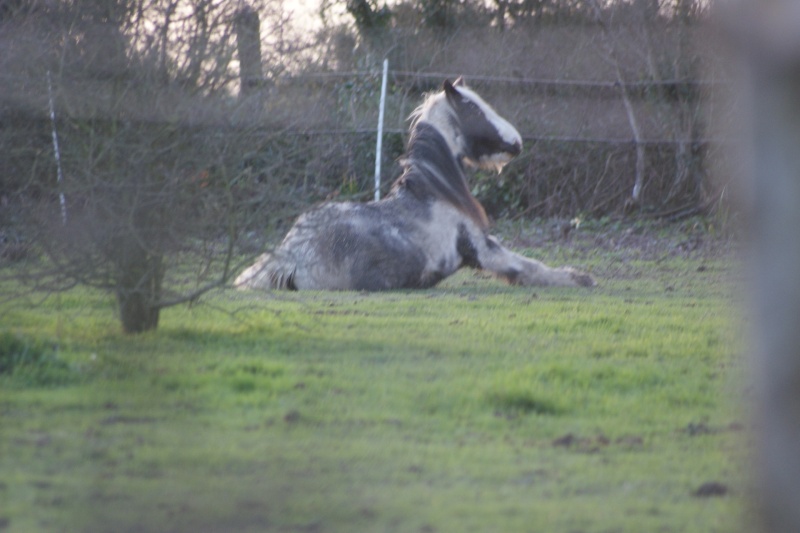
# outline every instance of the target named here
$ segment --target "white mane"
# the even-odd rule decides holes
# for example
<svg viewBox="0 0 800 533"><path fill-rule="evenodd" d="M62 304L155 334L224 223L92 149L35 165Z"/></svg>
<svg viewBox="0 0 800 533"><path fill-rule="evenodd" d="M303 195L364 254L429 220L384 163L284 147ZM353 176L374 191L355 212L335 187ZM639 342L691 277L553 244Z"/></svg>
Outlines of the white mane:
<svg viewBox="0 0 800 533"><path fill-rule="evenodd" d="M447 142L453 154L457 157L463 153L464 147L457 133L453 127L453 119L455 116L455 112L447 102L445 94L442 90L438 92L427 94L421 105L416 108L410 115L411 125L412 130L422 121L429 123L433 126L440 132Z"/></svg>

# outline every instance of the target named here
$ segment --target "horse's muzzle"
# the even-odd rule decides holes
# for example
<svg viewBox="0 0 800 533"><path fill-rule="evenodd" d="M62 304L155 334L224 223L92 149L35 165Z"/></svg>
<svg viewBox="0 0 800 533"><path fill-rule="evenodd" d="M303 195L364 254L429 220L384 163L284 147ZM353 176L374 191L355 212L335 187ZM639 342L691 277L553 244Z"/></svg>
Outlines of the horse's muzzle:
<svg viewBox="0 0 800 533"><path fill-rule="evenodd" d="M522 145L521 140L513 143L504 143L503 149L509 154L513 157L517 156L521 153L522 149Z"/></svg>

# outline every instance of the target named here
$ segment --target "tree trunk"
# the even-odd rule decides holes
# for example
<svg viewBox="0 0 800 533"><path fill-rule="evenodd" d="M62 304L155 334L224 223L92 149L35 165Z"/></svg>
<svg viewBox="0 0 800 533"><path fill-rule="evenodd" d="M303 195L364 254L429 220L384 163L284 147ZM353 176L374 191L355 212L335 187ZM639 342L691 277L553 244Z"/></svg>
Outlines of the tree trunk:
<svg viewBox="0 0 800 533"><path fill-rule="evenodd" d="M622 72L610 31L607 23L603 16L603 11L598 0L594 0L592 4L596 20L599 24L603 35L602 41L609 59L614 67L617 82L632 134L636 153L635 174L635 180L631 195L626 207L639 206L642 200L641 196L644 183L646 164L645 160L646 156L645 147L637 119Z"/></svg>
<svg viewBox="0 0 800 533"><path fill-rule="evenodd" d="M123 239L128 242L127 246L121 244L119 250L119 278L117 284L117 298L123 331L129 334L134 334L156 329L158 325L162 285L164 270L162 255L149 252L135 238Z"/></svg>

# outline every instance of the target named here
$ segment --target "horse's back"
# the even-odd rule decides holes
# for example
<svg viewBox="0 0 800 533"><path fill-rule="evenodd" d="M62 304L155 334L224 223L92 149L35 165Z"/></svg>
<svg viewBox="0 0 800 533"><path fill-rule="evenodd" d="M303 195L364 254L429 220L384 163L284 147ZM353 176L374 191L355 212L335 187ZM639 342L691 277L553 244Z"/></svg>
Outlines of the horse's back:
<svg viewBox="0 0 800 533"><path fill-rule="evenodd" d="M325 223L321 230L314 229L316 234L309 247L309 253L303 259L309 270L308 279L301 282L298 275L298 289L306 280L316 288L325 289L329 288L372 291L416 287L420 285L420 279L425 266L425 257L415 238L416 226L406 212L398 209L396 204L390 201L364 204L341 204L333 209L334 216L328 213L321 217ZM312 224L317 229L320 224Z"/></svg>
<svg viewBox="0 0 800 533"><path fill-rule="evenodd" d="M439 279L425 279L426 258L415 237L416 224L392 204L381 202L368 204L344 203L325 204L302 215L297 221L278 248L271 254L265 254L237 278L236 285L242 288L275 288L309 290L362 290L371 291L431 286Z"/></svg>

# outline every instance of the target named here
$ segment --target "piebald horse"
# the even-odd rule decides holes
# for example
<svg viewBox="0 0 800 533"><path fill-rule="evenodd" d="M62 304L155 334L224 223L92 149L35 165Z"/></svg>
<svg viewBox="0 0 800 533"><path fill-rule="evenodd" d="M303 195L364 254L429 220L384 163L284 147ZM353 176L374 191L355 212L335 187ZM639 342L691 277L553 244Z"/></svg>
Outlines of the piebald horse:
<svg viewBox="0 0 800 533"><path fill-rule="evenodd" d="M235 279L235 286L242 289L383 290L432 287L462 267L482 269L511 284L527 286L593 286L592 276L568 267L554 268L509 250L488 232L488 219L481 205L469 192L464 165L500 171L509 160L521 152L522 140L517 130L459 79L454 83L444 82L442 91L428 96L412 114L411 130L403 165L404 171L383 200L366 203L341 202L323 204L301 215L277 249L261 256Z"/></svg>

